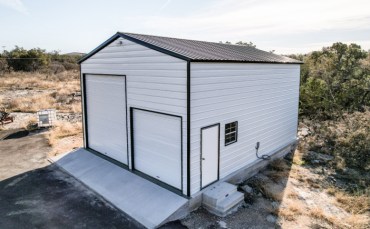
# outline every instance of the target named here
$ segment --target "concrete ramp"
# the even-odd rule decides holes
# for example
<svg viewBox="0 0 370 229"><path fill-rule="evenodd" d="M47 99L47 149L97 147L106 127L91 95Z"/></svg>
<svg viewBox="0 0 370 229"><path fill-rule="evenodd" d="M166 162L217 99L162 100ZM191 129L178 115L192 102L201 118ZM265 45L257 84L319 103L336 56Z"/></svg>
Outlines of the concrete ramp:
<svg viewBox="0 0 370 229"><path fill-rule="evenodd" d="M141 224L148 228L155 228L167 222L167 221L176 219L176 212L186 205L188 200L149 181L126 170L83 149L79 149L62 157L53 159L54 162L70 174L75 177L111 203Z"/></svg>

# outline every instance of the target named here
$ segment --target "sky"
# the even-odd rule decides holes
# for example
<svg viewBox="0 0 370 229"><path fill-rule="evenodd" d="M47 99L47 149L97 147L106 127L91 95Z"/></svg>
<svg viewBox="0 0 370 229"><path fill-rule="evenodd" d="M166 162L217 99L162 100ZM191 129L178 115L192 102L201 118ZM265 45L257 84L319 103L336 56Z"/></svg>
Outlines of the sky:
<svg viewBox="0 0 370 229"><path fill-rule="evenodd" d="M252 42L260 49L280 54L307 53L311 51L318 50L335 42L356 43L366 50L370 50L370 0L364 0L134 0L0 0L0 50L11 50L16 45L28 49L37 47L51 51L57 50L62 53L75 52L89 52L118 31L218 42L223 41L235 42L240 41Z"/></svg>

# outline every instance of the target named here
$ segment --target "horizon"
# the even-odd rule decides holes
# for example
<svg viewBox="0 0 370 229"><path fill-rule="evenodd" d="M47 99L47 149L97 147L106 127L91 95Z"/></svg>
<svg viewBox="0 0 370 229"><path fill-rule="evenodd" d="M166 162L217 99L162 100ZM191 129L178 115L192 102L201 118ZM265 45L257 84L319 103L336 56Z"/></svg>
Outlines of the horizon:
<svg viewBox="0 0 370 229"><path fill-rule="evenodd" d="M363 0L329 0L324 2L317 0L309 1L279 0L267 0L263 1L249 0L241 2L236 0L223 1L219 0L207 0L200 2L193 0L179 2L171 0L145 1L144 0L135 2L114 0L106 2L84 0L80 1L65 0L60 2L21 0L0 0L0 13L5 18L0 25L0 29L5 35L0 37L1 51L13 49L16 45L25 49L38 48L44 49L50 52L55 50L61 53L68 53L75 52L88 53L105 41L118 31L214 42L227 41L234 43L239 41L252 42L259 49L267 51L274 50L276 54L303 54L319 50L336 42L348 43L355 43L365 50L370 50L370 11L370 2Z"/></svg>

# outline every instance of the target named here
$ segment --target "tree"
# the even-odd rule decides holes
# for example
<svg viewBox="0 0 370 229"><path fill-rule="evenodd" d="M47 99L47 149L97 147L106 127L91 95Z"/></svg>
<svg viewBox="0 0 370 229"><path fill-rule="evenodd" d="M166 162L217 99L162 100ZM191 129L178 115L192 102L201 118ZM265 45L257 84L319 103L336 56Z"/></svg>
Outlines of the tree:
<svg viewBox="0 0 370 229"><path fill-rule="evenodd" d="M35 71L47 66L49 64L50 60L49 56L48 55L45 51L45 50L38 48L27 50L21 47L16 46L14 49L9 52L5 52L8 66L15 71Z"/></svg>
<svg viewBox="0 0 370 229"><path fill-rule="evenodd" d="M256 45L253 44L253 42L248 42L238 41L240 42L236 42L235 45L247 46L251 47L256 48ZM222 43L227 44L232 44L232 43L228 41L224 42L220 41L219 43L224 44Z"/></svg>
<svg viewBox="0 0 370 229"><path fill-rule="evenodd" d="M332 118L344 111L350 112L363 110L365 106L370 106L369 92L370 86L370 68L368 52L362 50L360 46L355 44L348 45L338 42L329 47L325 47L320 51L316 51L301 57L304 62L301 69L301 91L300 106L302 114L311 115L318 115L324 118Z"/></svg>
<svg viewBox="0 0 370 229"><path fill-rule="evenodd" d="M256 45L253 44L253 42L246 42L241 41L237 42L234 44L239 45L246 46L256 48Z"/></svg>

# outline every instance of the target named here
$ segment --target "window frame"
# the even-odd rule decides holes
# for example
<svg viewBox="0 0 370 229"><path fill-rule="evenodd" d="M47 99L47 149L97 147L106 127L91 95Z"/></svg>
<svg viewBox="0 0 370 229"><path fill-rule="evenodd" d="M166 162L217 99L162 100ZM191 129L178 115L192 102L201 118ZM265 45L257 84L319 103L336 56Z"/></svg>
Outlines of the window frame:
<svg viewBox="0 0 370 229"><path fill-rule="evenodd" d="M238 121L234 121L232 122L226 123L224 127L225 128L224 135L224 142L225 146L227 146L237 142L238 138ZM232 124L235 123L235 131L234 131L227 133L227 129L226 126ZM235 140L228 142L227 141L227 136L231 136L229 135L235 135Z"/></svg>

